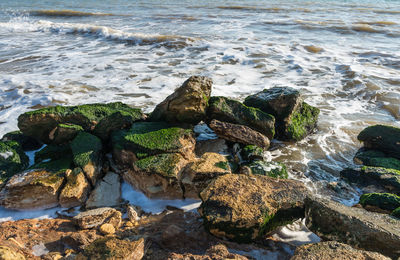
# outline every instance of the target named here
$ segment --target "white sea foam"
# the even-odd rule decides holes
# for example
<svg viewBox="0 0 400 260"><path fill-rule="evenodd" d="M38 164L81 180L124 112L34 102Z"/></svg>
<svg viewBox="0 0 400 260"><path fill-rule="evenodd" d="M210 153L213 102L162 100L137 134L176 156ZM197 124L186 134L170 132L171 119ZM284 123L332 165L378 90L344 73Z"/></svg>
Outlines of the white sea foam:
<svg viewBox="0 0 400 260"><path fill-rule="evenodd" d="M13 152L11 151L8 151L0 153L0 157L2 157L3 159L7 159L12 156L13 156Z"/></svg>
<svg viewBox="0 0 400 260"><path fill-rule="evenodd" d="M46 219L53 218L57 217L56 212L60 210L62 208L55 208L43 210L38 210L20 211L7 209L3 207L0 207L0 222L8 221L12 221L24 219Z"/></svg>

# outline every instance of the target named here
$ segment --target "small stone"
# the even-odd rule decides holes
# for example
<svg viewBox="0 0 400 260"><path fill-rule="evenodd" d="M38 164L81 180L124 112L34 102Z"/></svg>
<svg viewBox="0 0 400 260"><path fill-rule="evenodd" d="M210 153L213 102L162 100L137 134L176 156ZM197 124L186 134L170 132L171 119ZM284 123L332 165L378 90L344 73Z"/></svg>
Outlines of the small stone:
<svg viewBox="0 0 400 260"><path fill-rule="evenodd" d="M96 228L105 223L109 223L112 224L116 229L120 226L122 219L121 220L122 213L112 208L105 207L103 208L99 208L83 212L82 212L73 218L75 222L80 228L85 229Z"/></svg>
<svg viewBox="0 0 400 260"><path fill-rule="evenodd" d="M113 234L115 233L115 229L113 225L106 223L108 224L104 224L100 226L99 230L102 234L107 235Z"/></svg>
<svg viewBox="0 0 400 260"><path fill-rule="evenodd" d="M127 206L127 210L128 220L129 218L130 222L134 222L140 219L139 218L139 217L137 212L133 206L129 205Z"/></svg>

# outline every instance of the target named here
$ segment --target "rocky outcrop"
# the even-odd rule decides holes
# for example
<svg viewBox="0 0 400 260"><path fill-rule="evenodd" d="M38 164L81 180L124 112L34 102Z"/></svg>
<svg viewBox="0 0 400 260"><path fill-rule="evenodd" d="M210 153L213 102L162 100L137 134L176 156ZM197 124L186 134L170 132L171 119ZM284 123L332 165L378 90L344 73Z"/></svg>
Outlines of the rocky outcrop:
<svg viewBox="0 0 400 260"><path fill-rule="evenodd" d="M292 221L304 215L303 200L307 194L307 190L304 185L300 182L292 180L277 180L269 177L256 175L227 174L216 179L204 190L200 194L202 202L199 211L204 220L204 225L209 232L218 237L222 237L241 242L249 242L259 237L281 225Z"/></svg>
<svg viewBox="0 0 400 260"><path fill-rule="evenodd" d="M81 168L92 185L95 186L98 180L101 176L102 164L103 159L102 146L101 140L97 137L88 133L84 132L80 132L73 140L70 145L71 147L73 157L73 161L76 167L80 167Z"/></svg>
<svg viewBox="0 0 400 260"><path fill-rule="evenodd" d="M323 239L333 240L355 246L366 250L379 252L387 256L398 258L400 255L400 221L394 218L384 214L369 212L363 209L345 206L339 203L324 199L308 197L305 204L306 208L306 224L311 230Z"/></svg>
<svg viewBox="0 0 400 260"><path fill-rule="evenodd" d="M400 207L400 197L394 194L386 193L369 193L361 195L359 203L365 208L368 209L368 207L377 207L383 210L391 212Z"/></svg>
<svg viewBox="0 0 400 260"><path fill-rule="evenodd" d="M144 119L145 115L138 109L131 108L125 104L118 102L105 104L90 104L78 106L58 106L41 109L25 113L19 116L18 121L18 126L24 135L30 136L47 144L51 143L50 134L59 124L72 124L81 126L86 131L93 132L103 139L107 138L109 133L113 130L129 127L133 122Z"/></svg>
<svg viewBox="0 0 400 260"><path fill-rule="evenodd" d="M258 108L264 112L275 116L278 135L278 137L287 140L292 140L297 141L302 139L314 130L316 126L319 113L319 109L311 106L302 101L302 97L298 91L292 88L286 87L274 87L269 89L265 89L258 93L247 97L244 102L246 106Z"/></svg>
<svg viewBox="0 0 400 260"><path fill-rule="evenodd" d="M113 172L108 172L102 180L98 182L95 188L91 193L86 203L86 208L88 209L104 207L115 207L121 204L121 189L120 176Z"/></svg>
<svg viewBox="0 0 400 260"><path fill-rule="evenodd" d="M390 126L380 125L375 125L366 128L358 134L358 140L363 142L365 147L371 149L382 151L390 157L394 157L395 158L400 159L400 128Z"/></svg>
<svg viewBox="0 0 400 260"><path fill-rule="evenodd" d="M375 252L360 250L351 247L351 246L334 241L330 241L326 242L322 242L313 244L309 244L298 247L295 252L291 260L305 260L303 259L312 260L317 260L321 259L326 260L340 260L344 259L361 260L367 260L371 259L380 260L390 260L390 258Z"/></svg>
<svg viewBox="0 0 400 260"><path fill-rule="evenodd" d="M233 142L237 142L243 144L249 145L253 144L263 148L268 149L270 143L268 138L262 134L254 130L249 127L241 125L228 123L219 121L214 119L210 122L209 126L219 137L227 140Z"/></svg>
<svg viewBox="0 0 400 260"><path fill-rule="evenodd" d="M86 178L81 168L76 168L72 171L66 171L66 183L60 194L59 198L59 202L61 207L68 208L73 207L80 206L84 204L88 196L90 189L90 184Z"/></svg>
<svg viewBox="0 0 400 260"><path fill-rule="evenodd" d="M14 131L6 134L2 137L1 141L3 142L10 141L14 141L20 144L23 150L26 151L36 150L40 148L42 145L42 143L31 137L25 135L20 131Z"/></svg>
<svg viewBox="0 0 400 260"><path fill-rule="evenodd" d="M225 156L215 153L204 153L202 157L195 161L189 166L184 171L180 180L184 188L184 192L185 198L198 198L201 191L215 178L219 176L231 173L229 163Z"/></svg>
<svg viewBox="0 0 400 260"><path fill-rule="evenodd" d="M29 163L29 159L24 153L19 143L12 141L0 141L0 186L9 178L15 174L27 168Z"/></svg>
<svg viewBox="0 0 400 260"><path fill-rule="evenodd" d="M184 82L184 83L162 102L156 106L150 117L151 121L164 121L172 123L183 123L196 124L205 119L208 102L211 93L212 81L210 78L199 76L192 76Z"/></svg>
<svg viewBox="0 0 400 260"><path fill-rule="evenodd" d="M143 238L136 241L123 240L113 237L107 237L98 239L85 248L83 252L77 255L75 259L80 260L100 259L109 260L117 259L124 260L141 260L145 253L145 242Z"/></svg>
<svg viewBox="0 0 400 260"><path fill-rule="evenodd" d="M78 215L73 218L73 220L80 228L85 229L97 228L106 223L112 224L115 228L119 228L122 220L121 218L122 214L118 211L112 208L106 207L94 209L79 213Z"/></svg>
<svg viewBox="0 0 400 260"><path fill-rule="evenodd" d="M238 101L223 97L211 97L209 101L209 107L207 113L208 118L210 121L214 119L225 122L236 124L244 125L251 128L256 131L261 133L271 139L274 137L275 131L275 118L271 115L264 112L257 108L247 106Z"/></svg>

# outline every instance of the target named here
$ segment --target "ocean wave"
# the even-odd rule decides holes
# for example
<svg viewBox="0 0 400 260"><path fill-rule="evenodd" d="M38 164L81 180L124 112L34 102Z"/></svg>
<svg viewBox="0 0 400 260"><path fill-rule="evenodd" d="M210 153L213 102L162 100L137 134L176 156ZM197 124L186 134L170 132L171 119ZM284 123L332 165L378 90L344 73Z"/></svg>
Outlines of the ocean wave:
<svg viewBox="0 0 400 260"><path fill-rule="evenodd" d="M33 10L35 11L30 11L29 14L35 16L57 17L75 17L94 16L111 16L114 14L108 13L98 13L86 12L71 10Z"/></svg>

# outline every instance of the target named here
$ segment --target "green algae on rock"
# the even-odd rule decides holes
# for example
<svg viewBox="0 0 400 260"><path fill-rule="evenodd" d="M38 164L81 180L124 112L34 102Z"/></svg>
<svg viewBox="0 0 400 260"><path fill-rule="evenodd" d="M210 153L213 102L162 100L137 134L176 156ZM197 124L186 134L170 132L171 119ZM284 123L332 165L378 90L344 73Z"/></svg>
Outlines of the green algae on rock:
<svg viewBox="0 0 400 260"><path fill-rule="evenodd" d="M70 144L73 156L73 161L76 167L80 167L94 187L100 176L102 167L102 156L103 158L102 149L102 144L101 140L97 137L91 134L84 132L80 132Z"/></svg>
<svg viewBox="0 0 400 260"><path fill-rule="evenodd" d="M241 149L241 155L243 159L243 160L248 161L259 160L263 160L264 158L264 149L261 148L255 145L246 145L245 147Z"/></svg>
<svg viewBox="0 0 400 260"><path fill-rule="evenodd" d="M31 136L47 144L51 143L50 134L59 124L73 124L81 126L86 131L92 131L98 134L102 138L106 138L111 131L130 126L134 121L143 120L145 116L140 109L136 109L132 108L127 105L120 102L114 102L116 103L102 104L88 104L77 106L58 106L41 109L25 113L19 116L18 121L18 126L23 133L28 136Z"/></svg>
<svg viewBox="0 0 400 260"><path fill-rule="evenodd" d="M206 111L211 92L212 85L212 81L210 78L199 76L192 76L184 82L181 87L177 89L161 103L157 105L153 112L151 113L150 120L155 121L164 121L172 123L183 123L196 124L205 119L206 115Z"/></svg>
<svg viewBox="0 0 400 260"><path fill-rule="evenodd" d="M360 164L367 166L379 167L393 169L400 170L400 160L392 157L387 157L386 154L380 151L376 150L367 150L363 148L361 148L356 154L354 157L354 162Z"/></svg>
<svg viewBox="0 0 400 260"><path fill-rule="evenodd" d="M8 133L4 135L0 141L14 141L19 143L24 151L36 150L40 148L42 145L42 143L33 138L25 135L20 131L14 131Z"/></svg>
<svg viewBox="0 0 400 260"><path fill-rule="evenodd" d="M48 145L39 151L35 152L34 159L35 163L39 163L43 161L56 160L62 159L67 157L72 159L72 152L70 147L69 144L64 144L62 145Z"/></svg>
<svg viewBox="0 0 400 260"><path fill-rule="evenodd" d="M209 120L216 119L220 121L236 124L239 124L247 126L265 135L270 139L274 138L275 130L275 118L271 115L264 112L257 108L247 106L238 101L234 100L224 97L211 97L209 101L209 106L207 114Z"/></svg>
<svg viewBox="0 0 400 260"><path fill-rule="evenodd" d="M307 104L307 103L303 102L300 110L292 114L289 121L285 127L283 133L285 139L298 141L304 138L314 130L317 124L318 117L320 110Z"/></svg>
<svg viewBox="0 0 400 260"><path fill-rule="evenodd" d="M392 157L396 157L394 158L400 159L400 128L390 126L380 125L373 125L375 126L370 126L366 128L360 132L357 138L364 143L364 145L366 148L378 150L384 152L387 156Z"/></svg>
<svg viewBox="0 0 400 260"><path fill-rule="evenodd" d="M265 176L257 175L227 174L214 179L200 194L202 201L199 211L204 220L204 225L209 232L218 237L222 237L239 242L249 242L280 226L291 222L304 215L303 201L308 192L304 185L300 182L292 180L278 180Z"/></svg>
<svg viewBox="0 0 400 260"><path fill-rule="evenodd" d="M25 154L22 149L20 144L14 141L0 141L0 186L4 182L10 177L19 172L27 168L29 163L29 158Z"/></svg>
<svg viewBox="0 0 400 260"><path fill-rule="evenodd" d="M374 206L384 210L392 211L399 207L400 207L400 197L394 194L386 193L367 193L369 194L364 194L360 197L360 201L359 202L363 207L370 206Z"/></svg>
<svg viewBox="0 0 400 260"><path fill-rule="evenodd" d="M288 173L285 165L281 163L277 162L268 162L261 160L256 160L246 165L248 168L249 166L250 172L251 174L255 174L267 176L275 178L279 178L286 179L288 178Z"/></svg>

